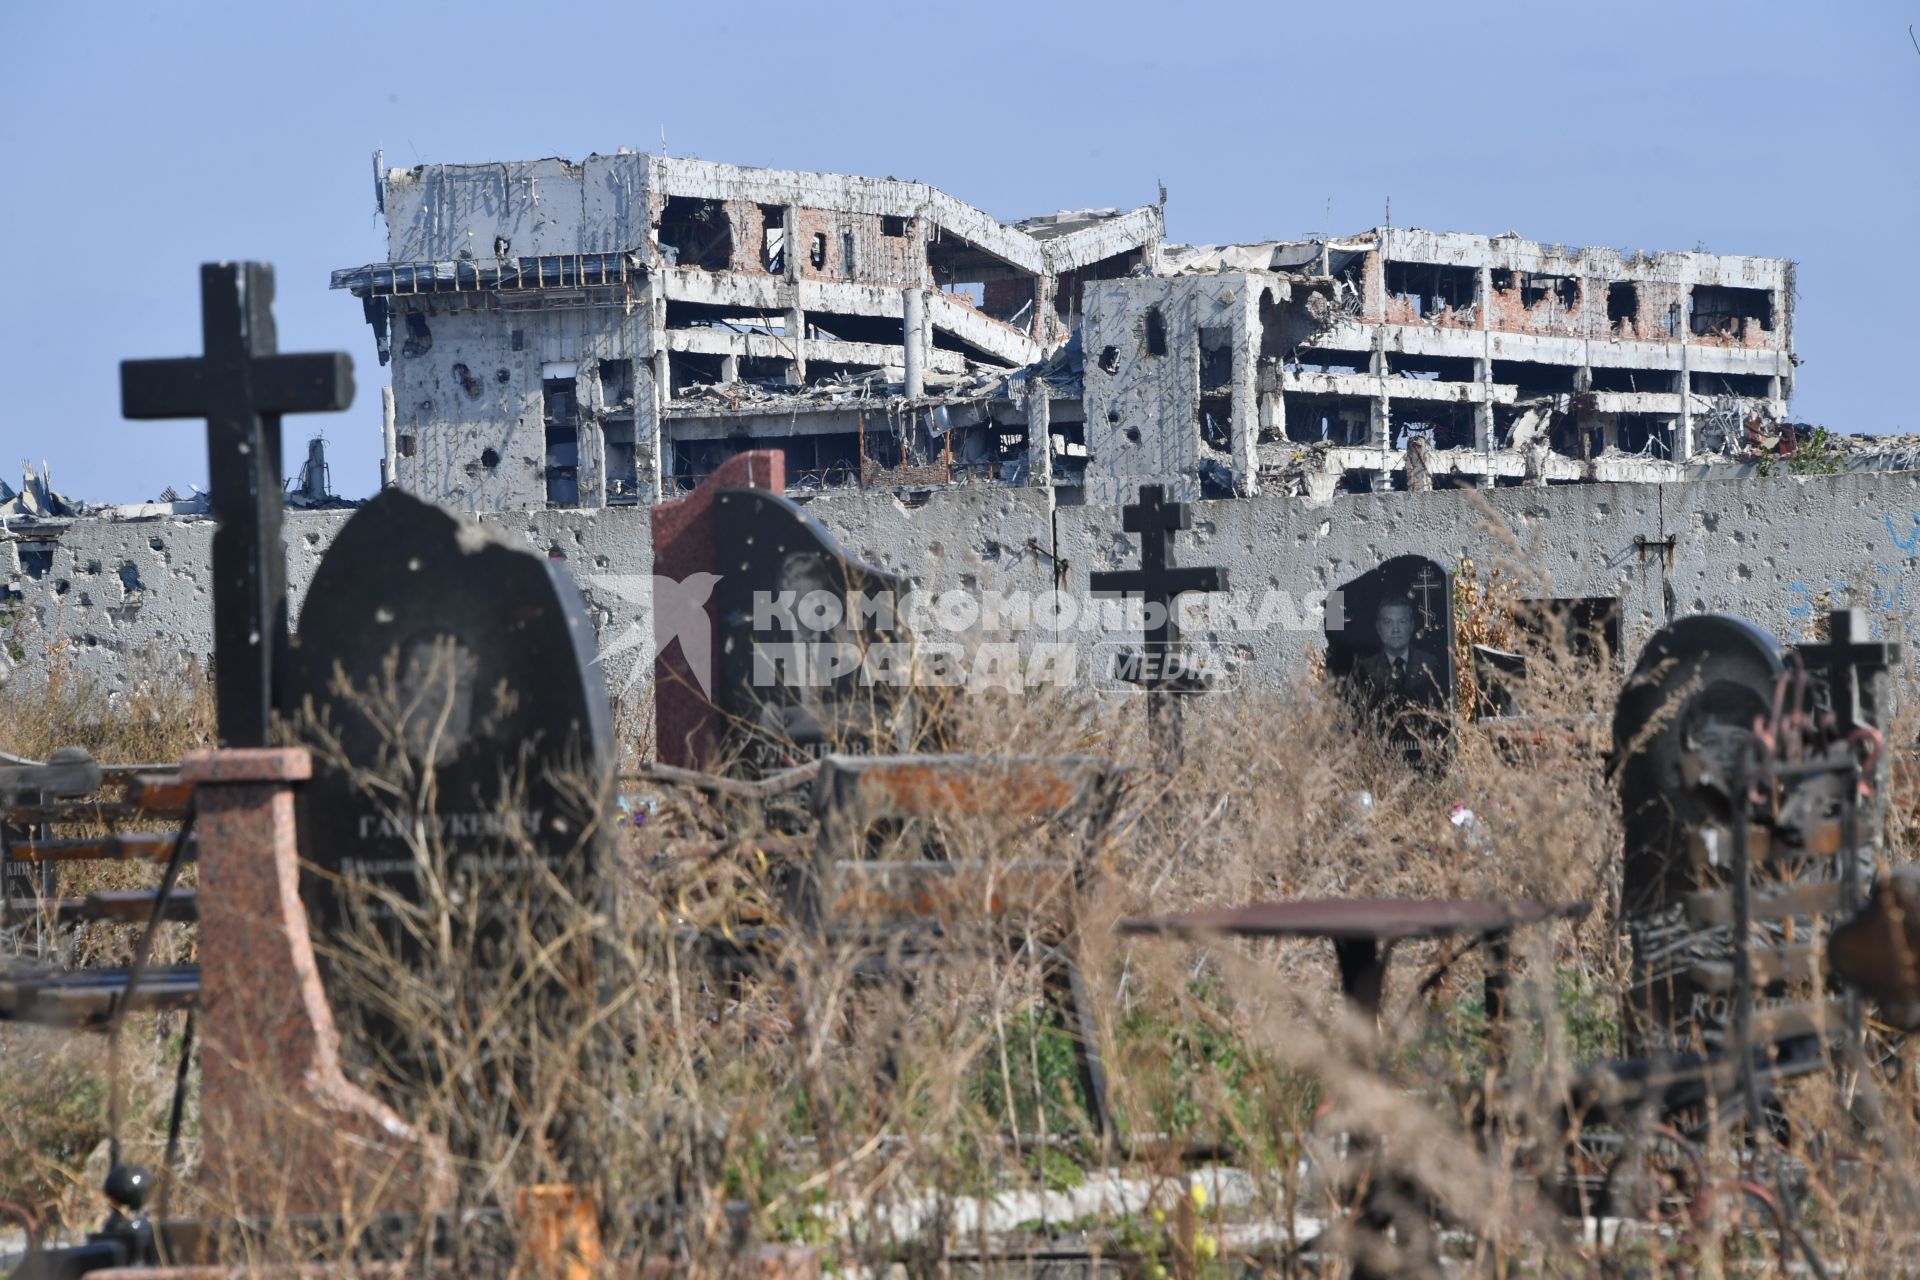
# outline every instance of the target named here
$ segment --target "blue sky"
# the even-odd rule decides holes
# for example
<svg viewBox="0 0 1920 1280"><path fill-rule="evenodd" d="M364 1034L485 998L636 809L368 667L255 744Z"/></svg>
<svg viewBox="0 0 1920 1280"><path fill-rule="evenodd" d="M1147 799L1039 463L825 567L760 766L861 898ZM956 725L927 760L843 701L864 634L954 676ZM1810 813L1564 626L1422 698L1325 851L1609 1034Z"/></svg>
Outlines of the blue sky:
<svg viewBox="0 0 1920 1280"><path fill-rule="evenodd" d="M0 475L15 481L20 458L50 463L58 488L91 501L131 501L205 482L204 438L191 423L128 423L118 416L117 361L198 352L197 263L249 256L276 264L282 349L352 352L361 391L351 412L287 422L290 467L315 429L326 432L336 489L363 496L377 485L379 367L356 300L327 288L329 270L385 257L373 200L372 151L394 166L660 148L727 162L919 178L1007 219L1068 207L1143 204L1166 182L1171 240L1250 240L1377 225L1390 199L1394 224L1525 236L1554 242L1785 256L1799 261L1797 417L1849 431L1920 430L1908 391L1920 184L1920 54L1908 40L1920 3L1408 4L805 5L251 4L49 4L12 0L0 7L0 144L10 196L0 204L10 298L0 314Z"/></svg>

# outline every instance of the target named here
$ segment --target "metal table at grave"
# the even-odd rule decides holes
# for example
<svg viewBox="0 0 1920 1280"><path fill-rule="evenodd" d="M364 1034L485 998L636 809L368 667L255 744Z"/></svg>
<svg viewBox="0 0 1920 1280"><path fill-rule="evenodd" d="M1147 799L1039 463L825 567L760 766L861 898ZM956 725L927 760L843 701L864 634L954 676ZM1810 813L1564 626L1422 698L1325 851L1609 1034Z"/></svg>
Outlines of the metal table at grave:
<svg viewBox="0 0 1920 1280"><path fill-rule="evenodd" d="M1325 938L1334 945L1343 996L1369 1015L1379 1015L1388 963L1396 943L1462 937L1485 947L1490 960L1486 981L1487 1009L1491 1021L1503 1013L1508 935L1516 928L1585 916L1588 903L1547 904L1531 900L1363 899L1303 899L1159 916L1124 918L1118 926L1122 934L1190 937Z"/></svg>

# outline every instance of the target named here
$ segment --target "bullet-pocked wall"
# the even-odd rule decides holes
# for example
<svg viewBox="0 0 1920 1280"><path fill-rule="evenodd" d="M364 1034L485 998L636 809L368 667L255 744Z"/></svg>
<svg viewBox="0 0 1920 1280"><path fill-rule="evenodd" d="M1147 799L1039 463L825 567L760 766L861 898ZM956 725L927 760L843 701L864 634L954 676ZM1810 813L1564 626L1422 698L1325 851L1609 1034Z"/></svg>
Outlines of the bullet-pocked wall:
<svg viewBox="0 0 1920 1280"><path fill-rule="evenodd" d="M1466 555L1485 566L1514 559L1517 548L1555 596L1618 597L1629 658L1669 618L1704 612L1736 612L1788 641L1807 639L1827 603L1864 607L1884 635L1907 630L1920 599L1905 590L1920 561L1920 473L1707 481L1683 485L1586 485L1351 496L1320 504L1272 495L1195 504L1193 530L1176 539L1177 563L1226 567L1234 589L1190 638L1226 652L1249 684L1280 686L1319 644L1325 593L1390 556L1417 552L1453 565ZM976 486L907 497L875 491L814 499L809 508L855 553L912 578L934 596L953 592L925 639L943 642L1012 641L1028 654L1039 641L1070 644L1081 661L1126 635L1074 623L1056 630L974 624L965 596L1032 600L1056 589L1084 609L1090 573L1138 564L1138 541L1112 506L1054 507L1044 489ZM210 521L78 521L51 540L39 534L0 542L6 680L30 685L57 660L120 687L211 653ZM651 660L651 550L646 509L488 514L483 525L567 564L582 588L598 632L611 691L643 705ZM326 605L304 597L319 556L349 513L288 513L290 584L297 613Z"/></svg>
<svg viewBox="0 0 1920 1280"><path fill-rule="evenodd" d="M393 313L394 453L398 484L412 492L439 495L447 505L471 511L500 512L651 501L658 492L659 415L654 388L650 310L584 296L572 306L505 309L497 294L412 298Z"/></svg>

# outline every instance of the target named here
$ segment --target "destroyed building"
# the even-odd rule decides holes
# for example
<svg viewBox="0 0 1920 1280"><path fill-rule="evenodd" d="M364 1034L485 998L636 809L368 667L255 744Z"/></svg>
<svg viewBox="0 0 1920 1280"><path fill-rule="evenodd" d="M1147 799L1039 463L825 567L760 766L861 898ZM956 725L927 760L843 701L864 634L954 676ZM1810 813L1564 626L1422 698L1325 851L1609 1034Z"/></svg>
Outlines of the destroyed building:
<svg viewBox="0 0 1920 1280"><path fill-rule="evenodd" d="M1315 497L1343 488L1414 488L1493 483L1680 479L1690 458L1745 453L1748 428L1783 420L1792 383L1792 264L1782 260L1686 253L1626 256L1609 249L1570 250L1519 239L1380 228L1356 237L1201 249L1168 246L1156 277L1098 283L1087 291L1084 332L1089 501L1119 502L1142 481L1165 482L1187 498L1249 493L1277 480Z"/></svg>
<svg viewBox="0 0 1920 1280"><path fill-rule="evenodd" d="M382 170L377 197L389 229L388 261L334 273L334 285L359 295L392 375L385 462L388 480L458 508L492 510L644 504L687 489L738 450L780 447L796 487L926 487L965 482L1037 483L1110 504L1155 481L1182 499L1247 495L1268 488L1322 499L1342 490L1687 478L1702 458L1740 456L1784 418L1793 378L1791 262L1693 253L1641 254L1387 227L1349 237L1209 248L1164 245L1160 207L1063 213L1006 224L923 183L751 168L622 152L612 157Z"/></svg>
<svg viewBox="0 0 1920 1280"><path fill-rule="evenodd" d="M735 451L771 445L785 450L797 484L946 483L951 479L1018 479L1028 474L1028 413L1037 399L1041 440L1049 434L1049 396L1031 376L1078 330L1088 282L1154 269L1162 233L1159 208L1062 214L1008 225L923 183L780 171L625 153L570 161L432 166L383 173L378 197L389 228L389 262L335 273L334 283L359 295L393 372L388 454L391 480L444 503L476 511L646 503L689 487ZM1079 445L1077 399L1064 394L1050 432Z"/></svg>

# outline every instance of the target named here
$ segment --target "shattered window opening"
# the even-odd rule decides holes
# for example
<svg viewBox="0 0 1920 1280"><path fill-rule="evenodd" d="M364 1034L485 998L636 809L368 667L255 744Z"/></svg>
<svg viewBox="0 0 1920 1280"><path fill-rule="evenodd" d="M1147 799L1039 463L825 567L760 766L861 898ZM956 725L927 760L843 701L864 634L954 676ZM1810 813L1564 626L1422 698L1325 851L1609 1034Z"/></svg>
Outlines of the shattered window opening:
<svg viewBox="0 0 1920 1280"><path fill-rule="evenodd" d="M634 396L634 369L632 359L616 359L599 361L599 373L601 392L601 402L604 406L613 407L632 404Z"/></svg>
<svg viewBox="0 0 1920 1280"><path fill-rule="evenodd" d="M1143 340L1145 353L1150 356L1166 356L1168 348L1167 332L1164 314L1158 304L1149 307L1145 315Z"/></svg>
<svg viewBox="0 0 1920 1280"><path fill-rule="evenodd" d="M1607 317L1610 327L1615 330L1631 334L1637 322L1639 305L1639 289L1637 284L1630 282L1614 282L1607 285Z"/></svg>
<svg viewBox="0 0 1920 1280"><path fill-rule="evenodd" d="M616 418L605 421L602 428L606 462L606 480L607 500L611 506L636 502L638 494L634 421L630 418Z"/></svg>
<svg viewBox="0 0 1920 1280"><path fill-rule="evenodd" d="M1285 396L1285 432L1288 439L1297 443L1328 443L1345 446L1365 445L1370 430L1372 402L1365 397L1294 393Z"/></svg>
<svg viewBox="0 0 1920 1280"><path fill-rule="evenodd" d="M1742 337L1755 325L1762 332L1773 330L1771 293L1762 289L1728 286L1694 285L1690 291L1690 327L1693 335Z"/></svg>
<svg viewBox="0 0 1920 1280"><path fill-rule="evenodd" d="M1370 358L1367 352L1309 348L1300 348L1295 350L1288 366L1292 372L1356 375L1368 374Z"/></svg>
<svg viewBox="0 0 1920 1280"><path fill-rule="evenodd" d="M1522 306L1530 309L1550 300L1558 304L1560 310L1571 311L1577 308L1579 297L1579 284L1573 277L1530 272L1518 272L1505 268L1494 268L1491 273L1493 291L1511 293L1518 289Z"/></svg>
<svg viewBox="0 0 1920 1280"><path fill-rule="evenodd" d="M1469 357L1419 356L1398 352L1387 352L1387 370L1390 376L1419 380L1470 383L1478 381L1477 361Z"/></svg>
<svg viewBox="0 0 1920 1280"><path fill-rule="evenodd" d="M1492 381L1497 384L1512 384L1522 397L1530 396L1573 393L1576 389L1577 370L1570 366L1548 364L1530 361L1494 360L1492 364Z"/></svg>
<svg viewBox="0 0 1920 1280"><path fill-rule="evenodd" d="M786 255L785 210L783 206L773 205L759 205L762 221L761 267L770 274L782 274L785 270Z"/></svg>
<svg viewBox="0 0 1920 1280"><path fill-rule="evenodd" d="M1203 393L1231 391L1234 380L1233 330L1223 327L1202 327L1199 332L1200 386Z"/></svg>
<svg viewBox="0 0 1920 1280"><path fill-rule="evenodd" d="M551 507L573 507L579 505L579 464L577 391L575 378L545 378L542 383L545 454L544 478L547 504Z"/></svg>
<svg viewBox="0 0 1920 1280"><path fill-rule="evenodd" d="M1671 420L1646 414L1620 414L1615 418L1618 447L1625 454L1656 458L1669 458L1672 451L1673 426Z"/></svg>
<svg viewBox="0 0 1920 1280"><path fill-rule="evenodd" d="M669 258L670 264L710 271L725 271L731 269L733 250L733 229L722 201L670 196L666 201L657 232L662 255Z"/></svg>
<svg viewBox="0 0 1920 1280"><path fill-rule="evenodd" d="M1629 368L1596 367L1591 370L1590 389L1597 392L1631 393L1642 392L1666 393L1672 391L1674 374Z"/></svg>
<svg viewBox="0 0 1920 1280"><path fill-rule="evenodd" d="M1767 375L1693 372L1690 379L1690 390L1698 395L1717 396L1732 396L1765 400L1771 395L1771 380Z"/></svg>
<svg viewBox="0 0 1920 1280"><path fill-rule="evenodd" d="M1453 401L1412 400L1389 401L1389 437L1398 449L1406 447L1406 440L1415 435L1425 435L1437 450L1471 447L1474 442L1474 407L1468 403Z"/></svg>
<svg viewBox="0 0 1920 1280"><path fill-rule="evenodd" d="M1477 287L1477 270L1473 268L1426 263L1399 262L1390 260L1385 265L1385 291L1389 296L1409 302L1416 316L1429 319L1445 311L1463 312L1474 306Z"/></svg>

